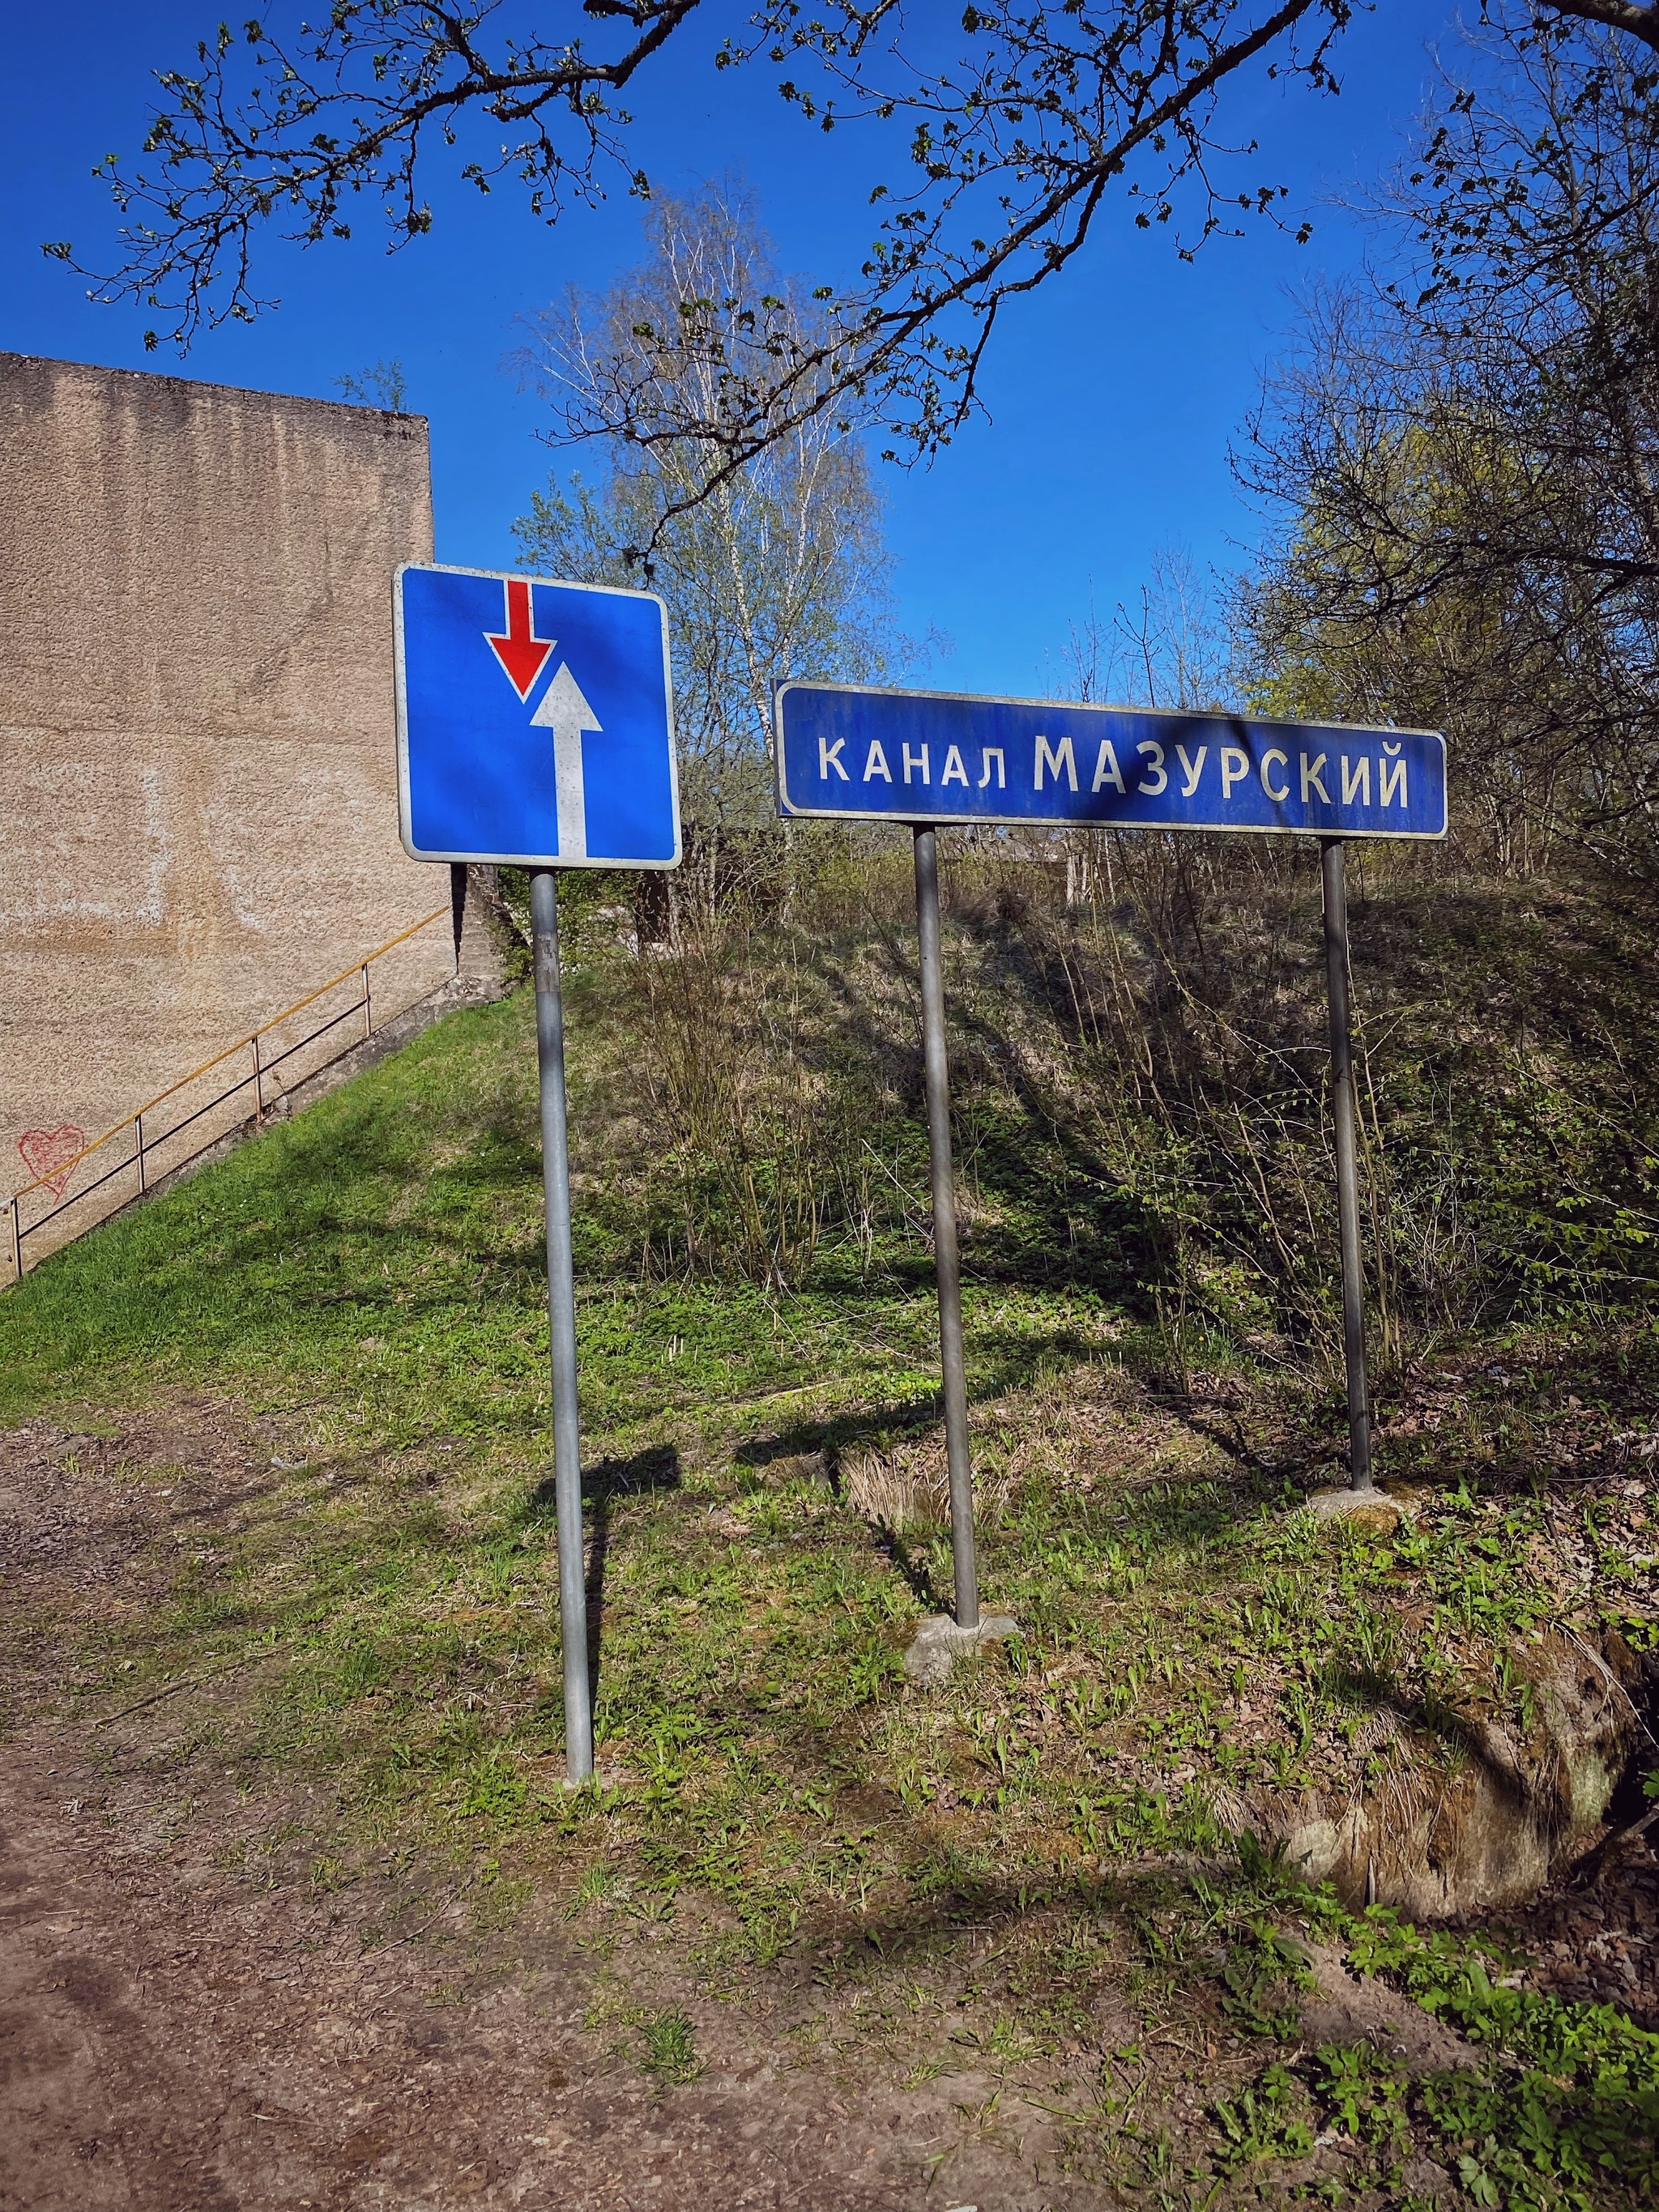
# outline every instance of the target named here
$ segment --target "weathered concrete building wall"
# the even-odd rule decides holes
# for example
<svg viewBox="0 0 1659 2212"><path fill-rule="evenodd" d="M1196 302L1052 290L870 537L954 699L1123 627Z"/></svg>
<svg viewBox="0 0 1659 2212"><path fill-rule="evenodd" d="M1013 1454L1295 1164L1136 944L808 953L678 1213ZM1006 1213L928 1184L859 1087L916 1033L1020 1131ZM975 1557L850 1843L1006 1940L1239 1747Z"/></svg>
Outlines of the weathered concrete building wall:
<svg viewBox="0 0 1659 2212"><path fill-rule="evenodd" d="M26 1132L102 1131L214 1053L447 899L447 872L409 862L397 841L390 588L396 566L433 553L427 426L419 417L13 355L0 355L0 1196L27 1180ZM374 985L398 1004L452 964L443 926L424 932Z"/></svg>

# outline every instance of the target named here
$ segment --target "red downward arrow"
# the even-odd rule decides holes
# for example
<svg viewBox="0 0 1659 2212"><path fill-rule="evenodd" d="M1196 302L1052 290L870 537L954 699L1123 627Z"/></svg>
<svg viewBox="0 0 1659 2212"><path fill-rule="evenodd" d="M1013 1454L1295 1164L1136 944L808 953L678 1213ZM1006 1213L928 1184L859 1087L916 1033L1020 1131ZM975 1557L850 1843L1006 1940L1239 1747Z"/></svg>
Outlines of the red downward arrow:
<svg viewBox="0 0 1659 2212"><path fill-rule="evenodd" d="M521 700L525 700L555 641L539 640L532 635L530 587L527 580L507 580L505 585L507 601L507 635L484 634Z"/></svg>

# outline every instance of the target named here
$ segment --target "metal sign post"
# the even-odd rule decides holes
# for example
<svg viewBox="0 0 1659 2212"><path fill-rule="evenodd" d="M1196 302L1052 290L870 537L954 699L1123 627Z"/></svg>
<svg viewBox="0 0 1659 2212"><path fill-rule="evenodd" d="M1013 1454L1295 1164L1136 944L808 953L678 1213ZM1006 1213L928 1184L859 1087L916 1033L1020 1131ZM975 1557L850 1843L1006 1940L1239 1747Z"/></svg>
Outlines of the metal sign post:
<svg viewBox="0 0 1659 2212"><path fill-rule="evenodd" d="M945 824L1178 830L1316 836L1322 841L1352 1486L1371 1486L1349 1014L1343 837L1435 840L1446 835L1445 741L1437 732L1340 726L813 683L787 683L775 695L775 757L779 811L783 816L904 823L915 831L942 1349L959 1622L965 1594L976 1608L957 1261L953 1215L939 938L935 827Z"/></svg>
<svg viewBox="0 0 1659 2212"><path fill-rule="evenodd" d="M665 610L656 595L471 570L411 566L399 570L395 586L400 822L404 848L416 860L514 862L530 870L540 1095L567 1771L573 1784L593 1775L593 1739L582 1525L579 1407L562 1017L556 909L556 871L574 867L673 868L681 856Z"/></svg>
<svg viewBox="0 0 1659 2212"><path fill-rule="evenodd" d="M555 872L538 869L530 875L542 1139L558 1557L567 1765L571 1781L586 1780L594 1769L582 1526L580 1430L562 1016Z"/></svg>
<svg viewBox="0 0 1659 2212"><path fill-rule="evenodd" d="M1331 1066L1331 1090L1336 1153L1346 1381L1349 1425L1351 1487L1358 1492L1373 1489L1365 1347L1363 1266L1360 1237L1349 995L1349 950L1344 844L1339 837L1322 841L1322 905Z"/></svg>
<svg viewBox="0 0 1659 2212"><path fill-rule="evenodd" d="M936 831L915 824L914 840L926 1094L928 1121L934 1254L939 1306L954 1583L954 1620L962 1630L978 1631L980 1621L950 1113L949 1077L943 997Z"/></svg>

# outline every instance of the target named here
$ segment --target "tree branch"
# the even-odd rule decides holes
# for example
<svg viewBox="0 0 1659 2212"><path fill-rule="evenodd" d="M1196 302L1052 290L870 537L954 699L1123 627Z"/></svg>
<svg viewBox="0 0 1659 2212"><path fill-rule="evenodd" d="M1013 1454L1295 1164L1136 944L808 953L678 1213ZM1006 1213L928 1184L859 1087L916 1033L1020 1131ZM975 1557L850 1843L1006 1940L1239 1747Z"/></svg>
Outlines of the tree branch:
<svg viewBox="0 0 1659 2212"><path fill-rule="evenodd" d="M562 436L616 438L658 456L691 445L707 459L661 519L659 529L740 473L774 441L826 410L882 418L920 453L945 445L977 404L977 370L1002 303L1039 287L1066 267L1085 245L1109 184L1123 177L1137 155L1177 142L1176 172L1202 172L1205 107L1225 81L1314 15L1328 23L1316 52L1300 66L1320 81L1326 44L1347 18L1342 0L1285 0L1240 35L1189 56L1178 46L1166 0L1139 0L1120 10L1110 63L1091 93L1071 92L1045 145L1001 136L981 80L957 98L964 124L948 162L938 158L945 142L927 126L916 137L925 176L915 198L937 203L925 220L905 213L888 225L892 245L872 252L869 288L837 303L824 336L811 343L757 315L749 374L733 363L732 334L722 330L717 410L696 417L653 404L653 361L717 343L691 301L665 333L635 331L604 379L587 378L579 404L566 405ZM1074 71L1077 56L1046 43L1046 33L1012 66L1001 56L999 99L1020 118L1060 63ZM972 186L998 189L1013 174L1025 188L1024 205L1000 191L1000 231L958 257L945 227ZM1152 59L1126 65L1122 41L1132 19L1156 37ZM957 343L945 335L952 312L971 316L979 328ZM936 84L924 88L913 104L940 114L946 106ZM1238 12L1229 0L1209 11L1218 24ZM656 540L633 551L647 558ZM1206 234L1219 219L1206 211Z"/></svg>
<svg viewBox="0 0 1659 2212"><path fill-rule="evenodd" d="M1627 33L1659 52L1659 4L1637 5L1635 0L1543 0L1543 3L1556 13Z"/></svg>

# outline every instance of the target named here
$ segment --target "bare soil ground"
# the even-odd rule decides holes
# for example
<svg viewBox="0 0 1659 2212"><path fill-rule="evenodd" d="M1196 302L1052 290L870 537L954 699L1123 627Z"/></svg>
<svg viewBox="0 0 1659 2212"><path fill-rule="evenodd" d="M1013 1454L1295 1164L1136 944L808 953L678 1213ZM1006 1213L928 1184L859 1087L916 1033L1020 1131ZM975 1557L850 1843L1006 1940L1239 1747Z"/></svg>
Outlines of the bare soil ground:
<svg viewBox="0 0 1659 2212"><path fill-rule="evenodd" d="M0 2207L30 2212L266 2212L268 2208L493 2205L569 2208L835 2205L853 2212L972 2203L1018 2211L1110 2201L1054 2179L1042 2113L987 2136L958 2116L993 2087L961 2070L911 2090L805 2064L794 2035L821 1999L781 1972L770 2002L738 2010L703 2001L641 1937L636 1958L599 1965L556 1911L532 1905L504 1932L480 1934L463 1895L440 1896L406 1935L379 1941L396 1905L368 1886L320 1896L295 1868L270 1863L251 1880L243 1843L283 1811L182 1755L180 1725L196 1735L239 1684L209 1681L124 1713L114 1698L66 1719L64 1698L88 1629L155 1602L167 1585L167 1549L222 1545L268 1479L275 1435L224 1406L127 1419L118 1437L76 1437L44 1424L0 1438L0 1552L13 1723L0 1777ZM596 1991L621 1964L631 1984L684 2000L696 2020L701 2079L659 2088L588 2021ZM387 1881L410 1892L421 1869L396 1869ZM302 1792L288 1825L304 1836Z"/></svg>
<svg viewBox="0 0 1659 2212"><path fill-rule="evenodd" d="M175 1849L131 1776L103 1784L60 1743L35 1740L8 1759L1 1875L6 1938L0 1968L0 2203L43 2212L89 2207L243 2208L447 2205L664 2206L702 2201L736 2207L831 2203L876 2211L921 2202L928 2158L953 2134L944 2100L881 2098L852 2114L828 2085L780 2070L765 2020L738 2022L701 2081L659 2092L581 2032L592 1977L558 1932L520 1923L509 1948L474 1945L442 1920L410 1942L360 1956L349 1912L325 1928L293 1888L250 1896L217 1873L200 1844ZM1002 2176L996 2203L1034 2201Z"/></svg>

